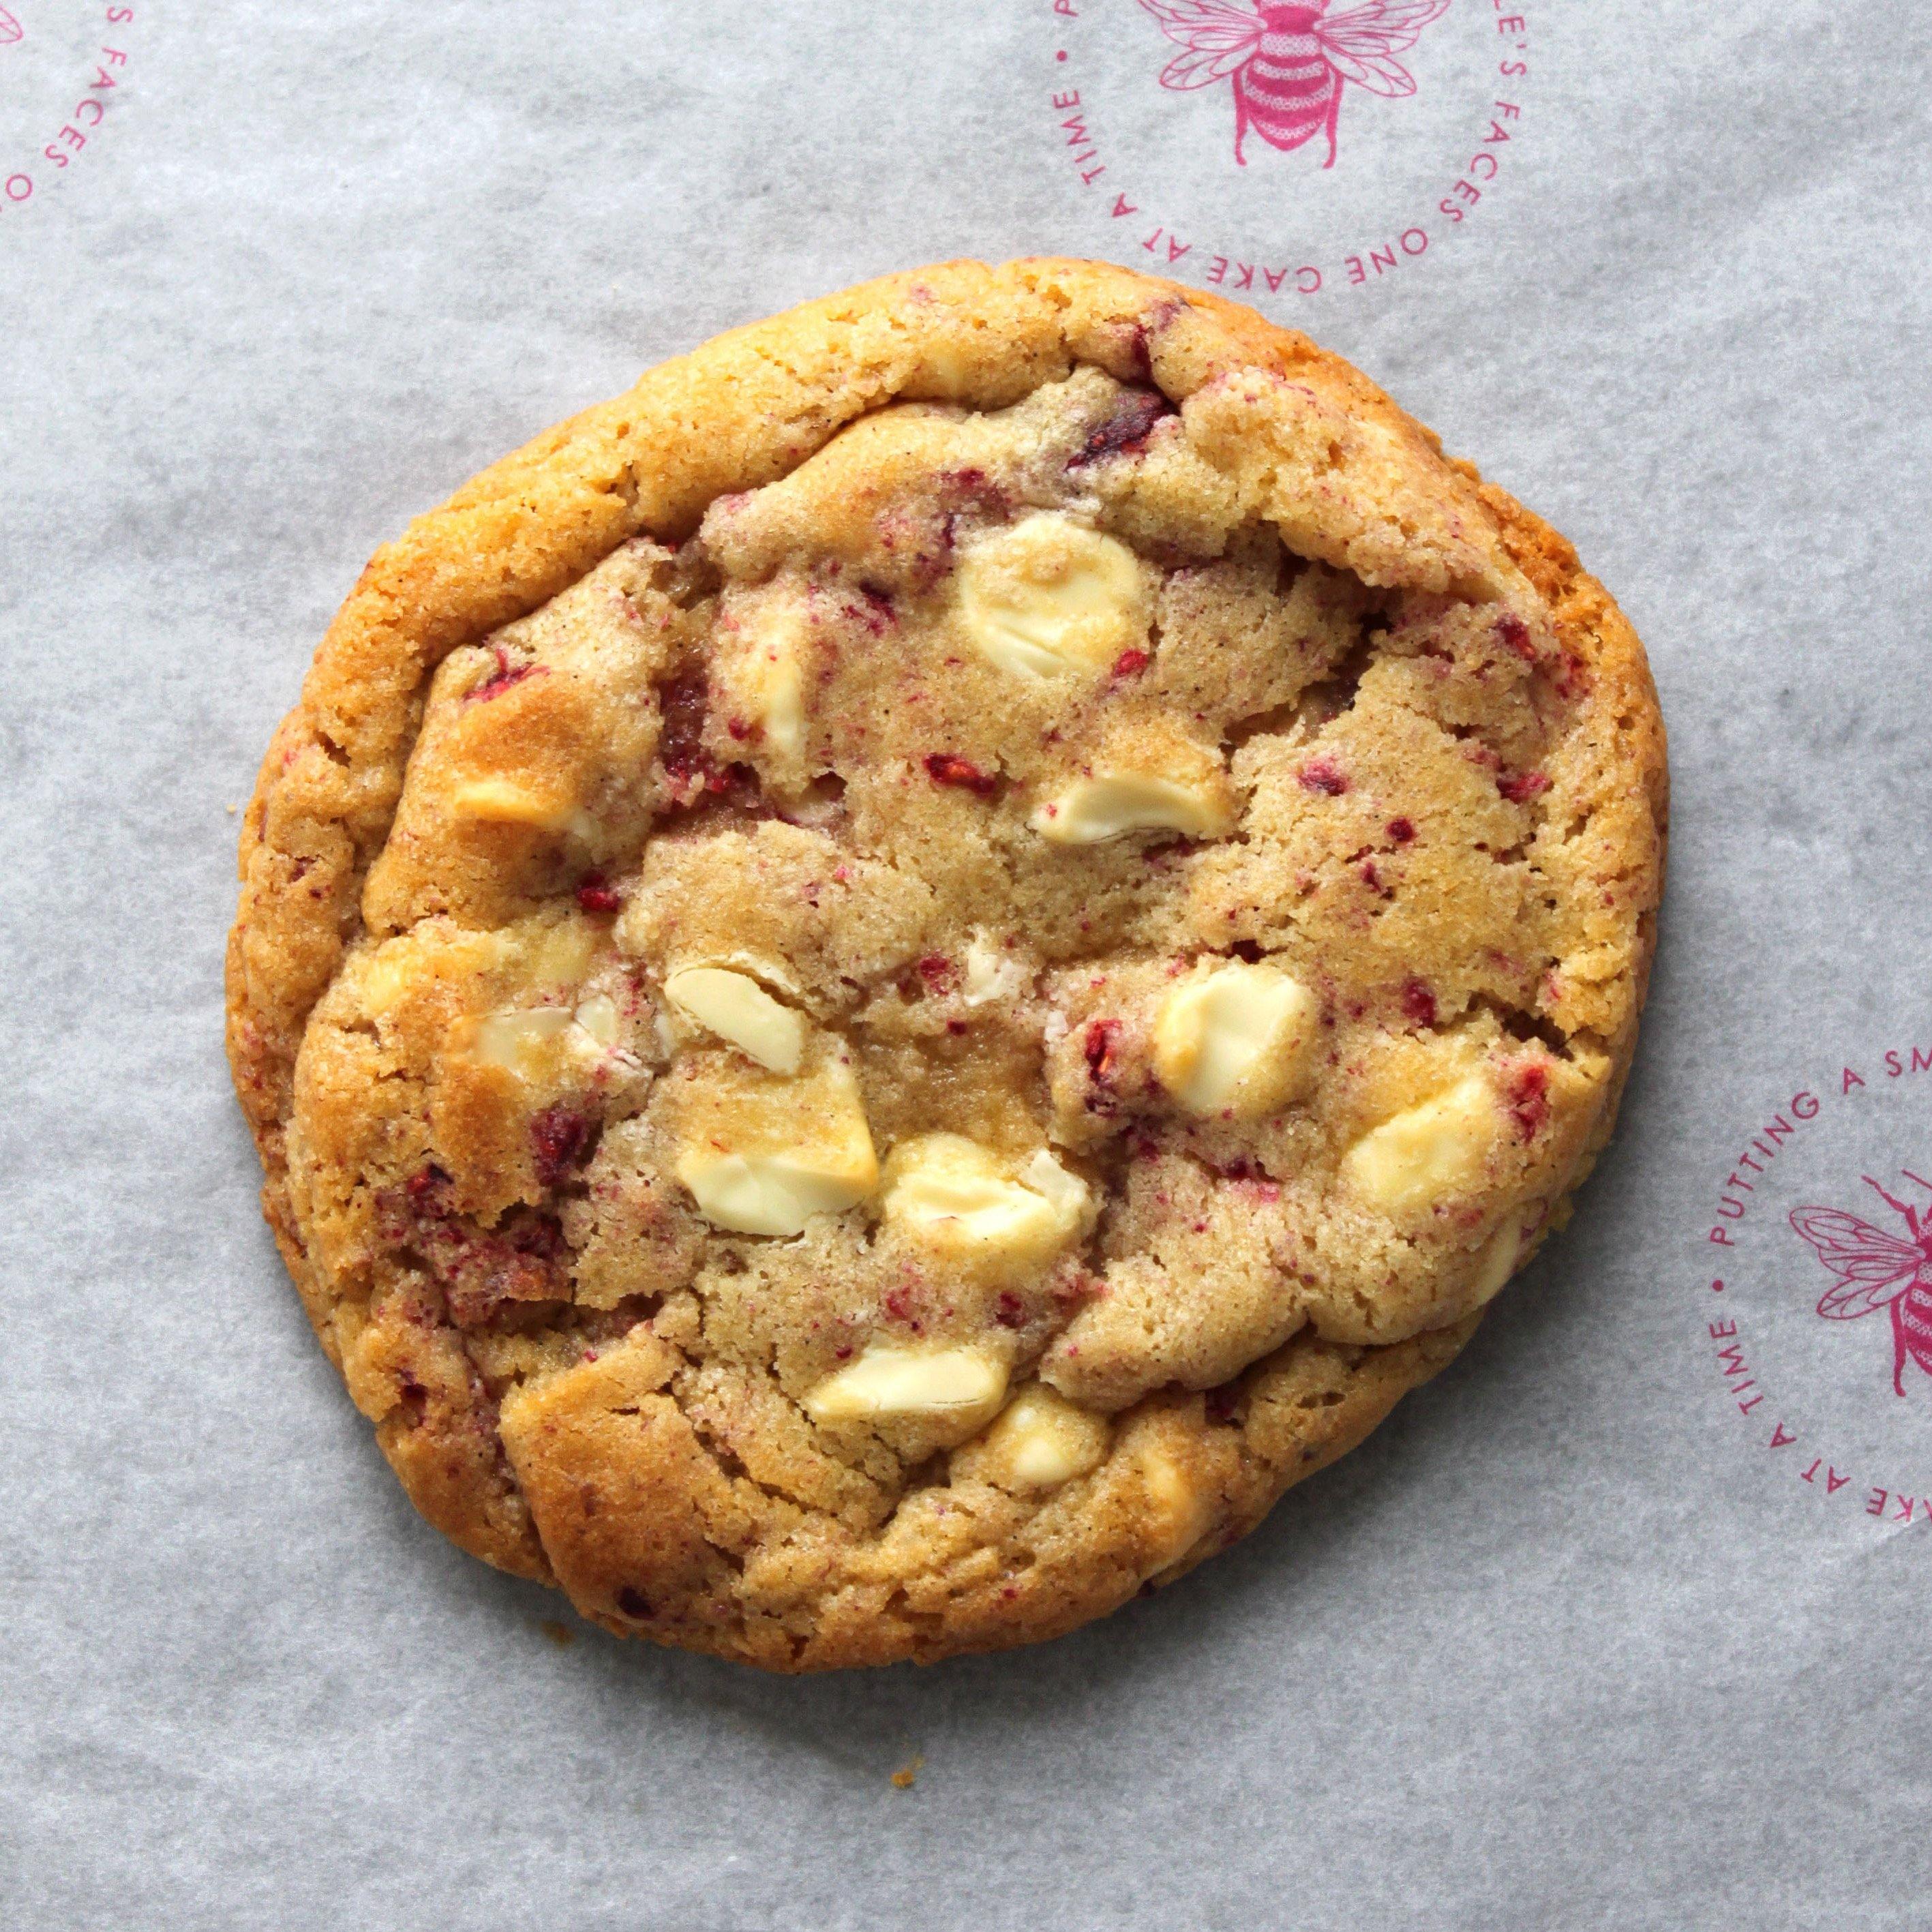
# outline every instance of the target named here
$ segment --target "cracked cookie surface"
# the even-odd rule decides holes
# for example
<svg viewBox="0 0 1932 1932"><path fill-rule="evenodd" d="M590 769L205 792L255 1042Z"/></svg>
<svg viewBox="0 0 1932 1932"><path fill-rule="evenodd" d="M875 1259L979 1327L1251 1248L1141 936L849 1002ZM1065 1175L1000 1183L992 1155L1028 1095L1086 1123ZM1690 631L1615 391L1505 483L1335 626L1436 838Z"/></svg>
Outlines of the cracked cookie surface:
<svg viewBox="0 0 1932 1932"><path fill-rule="evenodd" d="M247 820L230 969L230 1054L268 1173L264 1205L320 1336L418 1507L477 1555L553 1582L608 1627L787 1670L943 1655L1066 1630L1232 1540L1446 1361L1554 1223L1610 1129L1636 1038L1662 870L1663 734L1640 646L1570 548L1334 358L1236 306L1097 264L949 265L866 286L710 344L490 470L371 561L272 745Z"/></svg>

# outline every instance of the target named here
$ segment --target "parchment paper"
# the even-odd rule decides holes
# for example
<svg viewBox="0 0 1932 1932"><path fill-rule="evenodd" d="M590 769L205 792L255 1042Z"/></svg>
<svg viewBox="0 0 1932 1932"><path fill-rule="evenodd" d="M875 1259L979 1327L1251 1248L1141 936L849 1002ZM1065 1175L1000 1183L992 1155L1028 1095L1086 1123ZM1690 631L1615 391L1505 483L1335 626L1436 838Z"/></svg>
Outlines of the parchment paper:
<svg viewBox="0 0 1932 1932"><path fill-rule="evenodd" d="M14 1928L816 1928L1916 1927L1932 1916L1923 1690L1932 1377L1908 1357L1896 1395L1890 1318L1818 1318L1833 1277L1787 1218L1822 1202L1906 1238L1907 1168L1932 1176L1932 1029L1924 712L1931 401L1924 100L1932 9L1841 0L1457 0L1402 56L1413 98L1344 88L1336 167L1250 133L1235 167L1234 84L1162 89L1174 45L1131 0L730 4L9 1L0 34L0 780L4 842L0 1460L8 1498L0 1580L0 1923ZM322 628L373 547L500 452L715 332L872 274L955 254L1090 253L1166 268L1198 282L1316 266L1322 290L1249 292L1348 356L1574 538L1646 638L1672 728L1676 812L1664 940L1624 1124L1568 1231L1503 1298L1461 1361L1242 1546L1175 1588L1060 1643L1010 1657L797 1682L609 1640L451 1548L412 1514L314 1341L254 1208L256 1170L220 1055L220 976L238 804ZM1486 142L1510 58L1509 142Z"/></svg>

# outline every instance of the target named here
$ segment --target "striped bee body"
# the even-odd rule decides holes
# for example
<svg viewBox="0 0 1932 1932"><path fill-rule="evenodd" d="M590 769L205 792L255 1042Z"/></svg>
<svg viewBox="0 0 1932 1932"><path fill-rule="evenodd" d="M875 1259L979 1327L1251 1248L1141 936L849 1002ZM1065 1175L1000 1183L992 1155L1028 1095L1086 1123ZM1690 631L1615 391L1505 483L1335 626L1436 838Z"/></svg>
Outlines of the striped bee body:
<svg viewBox="0 0 1932 1932"><path fill-rule="evenodd" d="M1237 158L1242 134L1250 128L1272 146L1286 151L1300 146L1325 125L1330 130L1332 160L1334 118L1339 106L1342 81L1312 29L1318 14L1315 8L1304 6L1268 8L1262 14L1265 29L1253 54L1234 76L1238 106Z"/></svg>

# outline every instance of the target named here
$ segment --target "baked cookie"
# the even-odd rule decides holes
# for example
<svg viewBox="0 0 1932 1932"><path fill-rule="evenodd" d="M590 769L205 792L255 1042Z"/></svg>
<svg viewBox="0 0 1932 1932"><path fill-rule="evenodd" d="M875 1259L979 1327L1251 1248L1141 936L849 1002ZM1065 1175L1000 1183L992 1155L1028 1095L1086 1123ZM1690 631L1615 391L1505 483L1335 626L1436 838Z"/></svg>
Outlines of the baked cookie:
<svg viewBox="0 0 1932 1932"><path fill-rule="evenodd" d="M321 1338L418 1508L468 1550L548 1582L608 1628L789 1670L944 1655L1063 1633L1232 1542L1456 1353L1486 1303L1541 1241L1610 1131L1642 1002L1664 857L1664 738L1639 641L1569 547L1337 359L1238 305L1109 266L1048 260L943 266L879 281L716 340L491 468L371 560L271 746L246 822L229 974L230 1058L267 1172L265 1208Z"/></svg>

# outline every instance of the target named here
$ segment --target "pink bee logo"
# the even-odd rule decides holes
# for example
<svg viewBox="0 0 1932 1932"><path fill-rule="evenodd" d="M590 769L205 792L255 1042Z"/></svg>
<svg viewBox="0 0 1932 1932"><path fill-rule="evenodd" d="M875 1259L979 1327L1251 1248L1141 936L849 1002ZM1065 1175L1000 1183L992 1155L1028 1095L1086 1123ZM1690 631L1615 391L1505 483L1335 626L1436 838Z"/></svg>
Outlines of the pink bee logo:
<svg viewBox="0 0 1932 1932"><path fill-rule="evenodd" d="M1793 1228L1813 1249L1836 1280L1817 1304L1818 1316L1837 1321L1856 1318L1890 1306L1894 1345L1894 1392L1904 1396L1903 1373L1908 1356L1924 1371L1932 1375L1932 1216L1898 1200L1869 1176L1863 1178L1905 1222L1910 1239L1901 1239L1840 1210L1800 1207L1789 1216ZM1932 1194L1932 1183L1905 1170L1904 1178Z"/></svg>
<svg viewBox="0 0 1932 1932"><path fill-rule="evenodd" d="M18 43L23 37L23 30L17 18L4 6L0 6L0 46Z"/></svg>
<svg viewBox="0 0 1932 1932"><path fill-rule="evenodd" d="M1422 29L1445 13L1450 0L1372 0L1337 14L1327 11L1332 0L1312 0L1312 4L1239 5L1229 0L1139 0L1169 38L1186 49L1163 69L1160 82L1169 90L1194 90L1232 76L1235 104L1234 156L1244 166L1242 142L1250 127L1276 149L1293 150L1324 130L1328 148L1324 168L1335 165L1338 121L1344 84L1348 81L1387 99L1405 98L1417 92L1414 79L1394 56L1413 46Z"/></svg>

